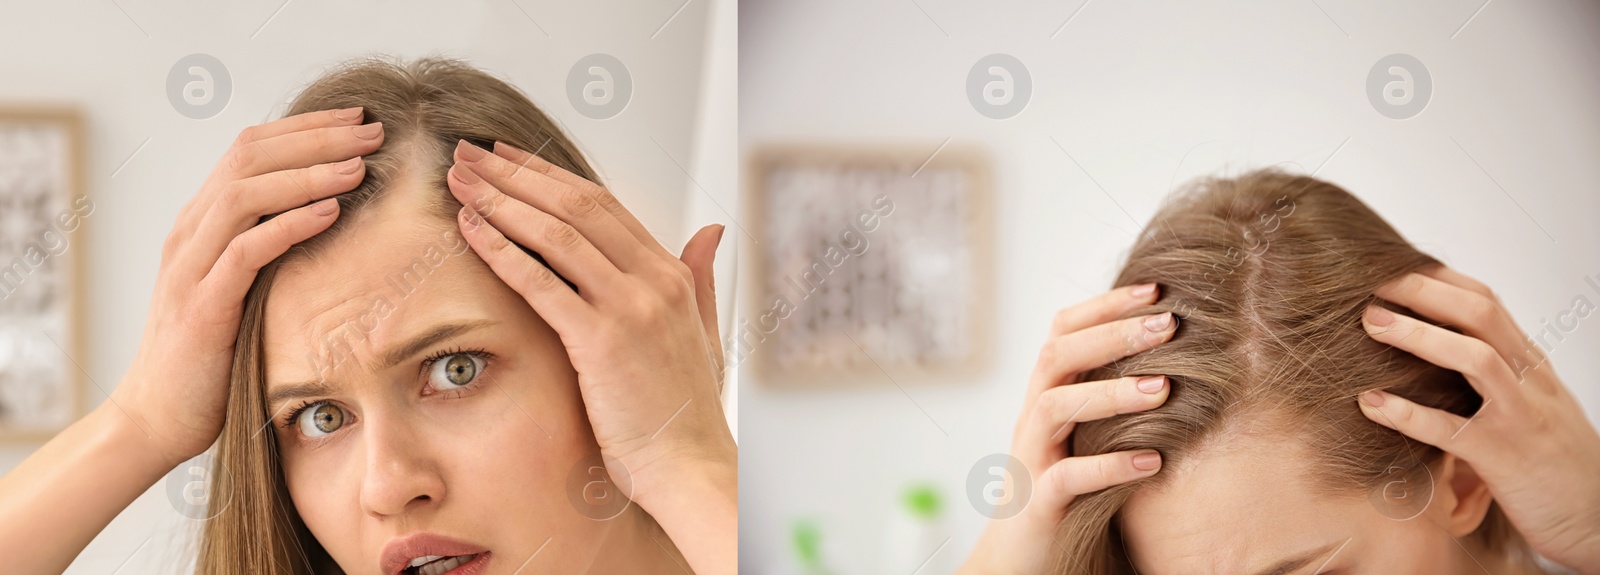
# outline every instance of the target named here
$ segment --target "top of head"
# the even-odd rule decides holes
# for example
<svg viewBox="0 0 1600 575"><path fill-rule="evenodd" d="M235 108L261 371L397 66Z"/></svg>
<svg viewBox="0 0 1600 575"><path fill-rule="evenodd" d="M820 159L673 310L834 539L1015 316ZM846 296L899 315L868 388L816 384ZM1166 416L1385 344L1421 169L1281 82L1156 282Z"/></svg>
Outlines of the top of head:
<svg viewBox="0 0 1600 575"><path fill-rule="evenodd" d="M1162 297L1142 314L1170 311L1182 319L1172 341L1086 374L1086 381L1133 375L1165 374L1173 389L1165 404L1152 410L1083 424L1074 432L1075 455L1154 447L1163 454L1163 471L1143 482L1158 484L1182 469L1184 459L1224 440L1256 433L1293 437L1306 443L1317 456L1304 467L1315 485L1331 493L1378 485L1394 465L1410 469L1438 458L1438 451L1371 422L1360 413L1356 399L1362 391L1382 388L1425 404L1468 416L1482 401L1462 376L1369 338L1360 320L1366 307L1377 302L1373 292L1385 283L1439 263L1411 245L1360 200L1335 185L1306 176L1266 170L1231 179L1215 178L1198 182L1167 202L1137 241L1115 285L1157 282Z"/></svg>
<svg viewBox="0 0 1600 575"><path fill-rule="evenodd" d="M448 190L445 179L457 141L463 140L488 150L498 141L535 153L556 166L598 183L598 177L574 144L553 121L514 86L459 60L429 57L407 62L370 58L351 61L321 76L294 99L284 117L310 112L363 106L365 123L383 122L385 139L379 150L365 157L366 175L358 187L337 197L341 215L327 230L296 246L283 259L315 253L361 217L367 207L391 189L411 187L433 193L431 210L447 226L461 206Z"/></svg>

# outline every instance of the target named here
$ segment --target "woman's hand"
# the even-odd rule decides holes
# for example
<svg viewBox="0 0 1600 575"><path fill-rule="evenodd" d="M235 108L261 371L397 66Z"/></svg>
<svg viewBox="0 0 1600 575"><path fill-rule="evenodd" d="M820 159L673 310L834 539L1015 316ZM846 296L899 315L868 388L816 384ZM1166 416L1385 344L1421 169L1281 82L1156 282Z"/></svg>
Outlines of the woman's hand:
<svg viewBox="0 0 1600 575"><path fill-rule="evenodd" d="M337 202L323 199L354 188L365 175L360 156L376 150L383 138L381 125L360 126L361 108L304 114L245 129L196 195L181 211L165 243L150 313L138 354L109 401L62 431L0 480L0 550L10 572L61 573L93 538L137 497L178 464L208 448L220 433L231 376L233 352L245 296L259 269L298 242L326 229L338 215ZM279 217L257 224L263 215L287 211Z"/></svg>
<svg viewBox="0 0 1600 575"><path fill-rule="evenodd" d="M464 141L459 142L448 181L451 191L463 204L459 224L473 250L558 333L575 368L589 420L613 478L621 471L632 481L632 499L657 519L698 573L733 573L735 565L737 452L720 403L721 364L711 263L722 231L717 225L704 228L686 245L682 259L672 255L604 188L512 146L497 142L493 154ZM523 251L519 245L538 253L550 268Z"/></svg>
<svg viewBox="0 0 1600 575"><path fill-rule="evenodd" d="M1462 373L1486 401L1470 419L1421 405L1389 393L1377 391L1365 393L1360 403L1363 413L1378 423L1453 454L1473 466L1512 522L1534 549L1549 559L1588 575L1600 572L1600 436L1554 371L1543 351L1526 336L1488 287L1442 265L1424 272L1410 274L1379 289L1376 296L1463 331L1459 334L1373 305L1365 311L1364 324L1372 338L1406 351L1442 367Z"/></svg>
<svg viewBox="0 0 1600 575"><path fill-rule="evenodd" d="M382 124L362 125L362 108L306 113L245 129L215 167L197 194L183 207L164 245L153 300L138 354L112 398L156 444L161 456L172 466L207 449L220 434L231 375L233 352L245 296L260 268L299 242L329 227L338 215L338 203L328 197L354 189L366 174L361 156L375 151L383 140ZM258 226L261 216L288 211Z"/></svg>
<svg viewBox="0 0 1600 575"><path fill-rule="evenodd" d="M1050 560L1058 554L1054 534L1075 496L1155 474L1162 465L1159 454L1151 449L1068 458L1067 445L1075 424L1153 408L1165 402L1170 390L1164 375L1135 376L1106 381L1078 382L1084 372L1117 359L1144 351L1169 340L1175 331L1177 320L1169 313L1120 320L1116 319L1156 302L1157 290L1153 283L1116 289L1058 313L1028 384L1027 397L1015 426L1012 455L1025 466L1032 479L1032 498L1016 516L992 520L960 572L967 573L1044 573L1051 567Z"/></svg>

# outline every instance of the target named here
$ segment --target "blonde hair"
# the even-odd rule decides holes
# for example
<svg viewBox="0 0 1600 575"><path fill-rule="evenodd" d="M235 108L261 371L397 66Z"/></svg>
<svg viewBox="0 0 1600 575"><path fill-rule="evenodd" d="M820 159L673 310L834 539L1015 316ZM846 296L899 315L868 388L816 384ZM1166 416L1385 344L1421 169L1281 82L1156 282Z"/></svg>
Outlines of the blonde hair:
<svg viewBox="0 0 1600 575"><path fill-rule="evenodd" d="M1310 177L1266 169L1234 178L1206 178L1179 192L1162 207L1136 242L1114 285L1121 286L1150 282L1160 284L1160 300L1132 316L1173 311L1181 326L1170 342L1084 374L1089 381L1141 374L1166 374L1172 384L1168 400L1156 409L1081 424L1075 429L1070 452L1078 456L1151 447L1161 453L1164 467L1157 475L1076 498L1058 529L1061 573L1106 575L1133 572L1120 537L1118 512L1136 490L1163 483L1187 456L1232 425L1246 420L1301 439L1318 454L1305 468L1319 494L1348 494L1381 489L1394 480L1432 487L1426 467L1437 464L1443 452L1369 421L1359 410L1356 399L1364 390L1383 389L1427 405L1468 417L1483 401L1461 375L1369 338L1360 321L1365 308L1378 302L1373 291L1387 282L1440 263L1411 245L1364 203L1336 185ZM1495 504L1470 538L1488 553L1516 553L1527 548Z"/></svg>
<svg viewBox="0 0 1600 575"><path fill-rule="evenodd" d="M270 575L299 575L339 571L331 559L302 523L288 495L278 457L275 433L265 428L270 418L264 396L263 327L266 303L277 269L288 259L311 256L350 225L355 216L402 178L416 178L437 193L434 206L442 228L451 229L460 203L449 193L444 180L457 141L462 139L489 150L497 140L533 153L566 170L598 183L596 173L557 125L516 88L461 61L428 57L405 64L376 58L349 62L322 76L299 94L284 116L363 105L366 123L384 122L385 142L379 150L365 157L366 176L357 188L339 196L340 218L329 228L263 268L247 296L235 350L232 380L224 426L215 450L214 492L229 495L211 498L210 519L204 524L196 567L198 573L252 573Z"/></svg>

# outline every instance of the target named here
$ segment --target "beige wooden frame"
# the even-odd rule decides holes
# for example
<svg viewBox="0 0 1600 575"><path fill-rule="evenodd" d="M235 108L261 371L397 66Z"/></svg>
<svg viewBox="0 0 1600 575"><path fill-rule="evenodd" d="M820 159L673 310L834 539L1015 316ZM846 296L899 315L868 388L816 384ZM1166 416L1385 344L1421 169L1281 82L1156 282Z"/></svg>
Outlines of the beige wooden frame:
<svg viewBox="0 0 1600 575"><path fill-rule="evenodd" d="M60 367L68 376L72 402L68 419L60 427L19 429L0 424L0 443L39 442L49 439L85 413L87 401L87 358L85 340L86 329L85 302L87 285L85 275L83 251L89 244L90 219L84 217L71 235L71 247L58 257L66 258L72 292L67 307L68 340L58 342L71 356L61 358ZM56 106L0 106L0 125L33 124L49 124L67 133L67 166L66 205L72 205L74 198L87 195L86 160L86 146L83 114L76 108Z"/></svg>
<svg viewBox="0 0 1600 575"><path fill-rule="evenodd" d="M780 369L771 359L774 353L760 348L774 344L772 340L760 345L740 364L761 383L778 388L825 388L869 381L883 381L884 385L907 383L961 383L971 381L986 368L994 354L994 239L992 195L993 180L986 155L979 150L952 143L939 148L928 144L844 145L805 143L757 146L746 155L741 175L743 192L741 221L758 241L767 241L763 216L768 194L763 187L766 175L776 167L811 164L816 166L873 165L889 168L906 167L914 171L935 168L954 168L966 172L970 185L966 202L971 208L967 218L971 235L966 241L976 260L969 271L971 301L963 302L971 319L973 345L964 359L943 365L917 366L899 365L867 365L846 372L830 369ZM752 322L768 309L775 287L764 285L771 262L765 261L763 246L752 246L750 260L744 263L740 276L744 294L740 304L741 319ZM727 338L739 335L742 320L723 334L725 353L735 353ZM772 336L781 337L781 326ZM892 215L884 225L892 225Z"/></svg>

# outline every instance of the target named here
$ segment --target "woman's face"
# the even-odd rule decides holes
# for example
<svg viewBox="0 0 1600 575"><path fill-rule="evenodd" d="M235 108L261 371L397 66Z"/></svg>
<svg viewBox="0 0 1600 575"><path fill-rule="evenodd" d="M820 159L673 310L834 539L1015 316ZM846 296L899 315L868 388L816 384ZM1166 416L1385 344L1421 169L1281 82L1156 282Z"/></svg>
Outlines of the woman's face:
<svg viewBox="0 0 1600 575"><path fill-rule="evenodd" d="M1229 574L1234 575L1405 575L1482 573L1478 563L1494 568L1488 557L1472 557L1470 541L1453 539L1448 529L1461 529L1460 508L1447 478L1437 478L1433 492L1412 492L1409 500L1372 500L1359 489L1340 497L1316 495L1304 471L1315 452L1300 442L1267 434L1239 435L1206 447L1180 462L1165 485L1137 490L1122 509L1123 537L1137 572L1143 575ZM1474 527L1483 518L1481 513L1470 523Z"/></svg>
<svg viewBox="0 0 1600 575"><path fill-rule="evenodd" d="M583 515L569 497L569 476L597 451L578 393L575 375L557 335L468 248L450 222L423 209L424 201L396 200L392 193L364 212L324 251L281 267L267 304L265 331L266 391L285 479L296 510L315 537L347 573L390 573L419 556L466 556L461 574L512 573L526 566L543 573L587 570L602 545L628 535L629 513L609 522ZM585 476L586 496L606 498L604 477ZM418 572L431 575L449 568L448 559Z"/></svg>

